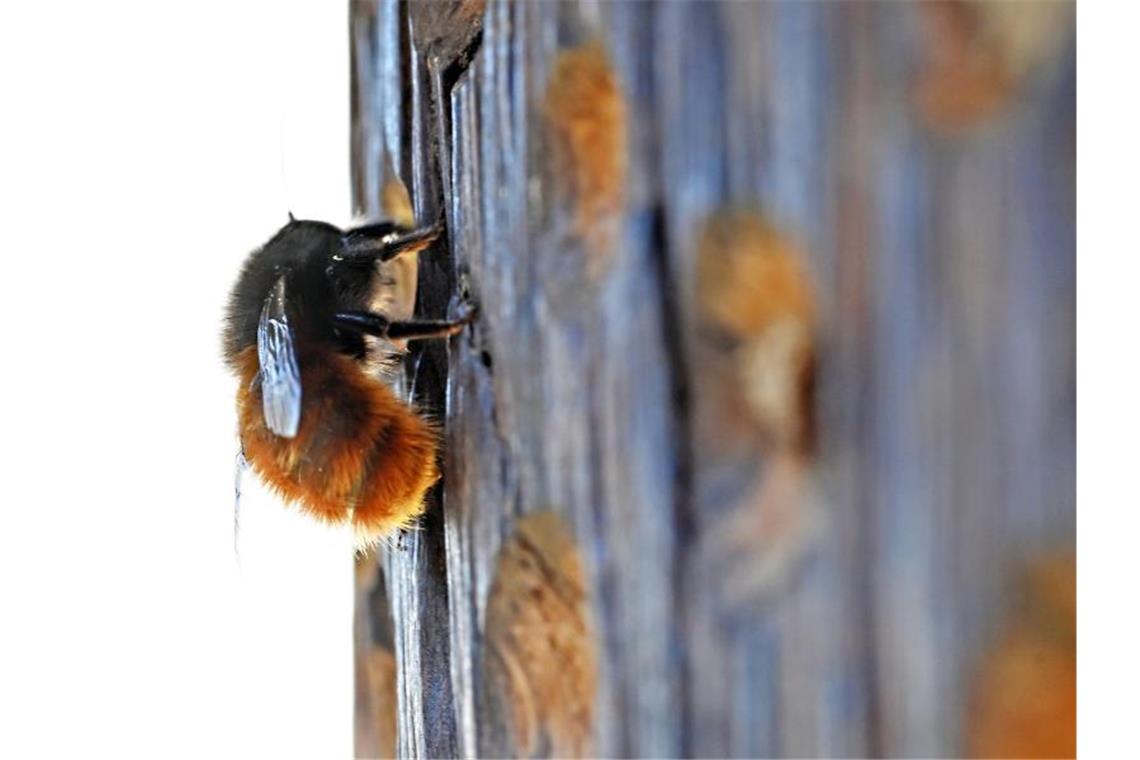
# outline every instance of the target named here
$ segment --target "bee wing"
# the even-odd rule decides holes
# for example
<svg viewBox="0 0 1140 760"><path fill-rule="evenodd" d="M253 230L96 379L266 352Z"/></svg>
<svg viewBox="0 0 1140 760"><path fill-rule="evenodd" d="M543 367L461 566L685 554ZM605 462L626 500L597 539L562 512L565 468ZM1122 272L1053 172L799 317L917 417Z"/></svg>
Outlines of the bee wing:
<svg viewBox="0 0 1140 760"><path fill-rule="evenodd" d="M302 389L300 373L295 353L294 334L286 314L286 283L283 275L275 283L264 303L260 316L257 334L257 341L263 402L263 413L266 425L272 432L281 437L292 438L297 434L300 422Z"/></svg>

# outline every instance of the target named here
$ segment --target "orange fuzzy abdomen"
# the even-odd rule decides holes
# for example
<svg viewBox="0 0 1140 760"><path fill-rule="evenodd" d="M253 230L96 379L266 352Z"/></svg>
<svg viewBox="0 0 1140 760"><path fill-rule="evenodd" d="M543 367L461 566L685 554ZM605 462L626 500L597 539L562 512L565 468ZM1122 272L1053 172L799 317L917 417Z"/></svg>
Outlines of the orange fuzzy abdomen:
<svg viewBox="0 0 1140 760"><path fill-rule="evenodd" d="M286 500L296 502L304 511L327 523L351 522L360 542L370 544L412 521L422 513L424 494L439 477L436 461L436 434L428 422L396 397L386 385L364 374L351 358L329 351L309 353L301 369L302 407L299 431L294 438L279 437L266 428L262 411L261 387L255 380L258 369L256 346L249 346L237 356L240 382L237 398L240 434L245 457L257 474Z"/></svg>

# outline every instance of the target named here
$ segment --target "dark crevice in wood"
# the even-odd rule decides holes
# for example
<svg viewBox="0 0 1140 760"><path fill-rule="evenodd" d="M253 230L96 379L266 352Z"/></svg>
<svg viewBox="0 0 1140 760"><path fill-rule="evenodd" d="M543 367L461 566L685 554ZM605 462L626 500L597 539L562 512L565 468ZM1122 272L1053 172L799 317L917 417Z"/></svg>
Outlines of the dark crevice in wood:
<svg viewBox="0 0 1140 760"><path fill-rule="evenodd" d="M675 672L679 681L677 691L681 712L681 755L692 755L690 724L692 720L690 700L691 664L685 646L685 636L680 630L684 621L689 620L690 586L696 525L693 512L694 474L693 430L689 370L684 343L681 305L666 226L666 208L658 203L651 209L650 230L650 262L661 298L660 309L669 385L671 392L675 435L672 443L674 471L672 515L675 539L672 586L675 590L674 603L674 618L678 623L669 634L678 659Z"/></svg>
<svg viewBox="0 0 1140 760"><path fill-rule="evenodd" d="M377 572L375 585L368 597L368 611L371 625L370 630L372 641L375 647L393 650L395 646L391 605L383 572ZM375 561L373 558L364 561Z"/></svg>
<svg viewBox="0 0 1140 760"><path fill-rule="evenodd" d="M398 39L400 60L404 63L403 71L405 75L401 77L401 143L399 147L403 172L402 178L409 187L413 164L412 157L412 142L414 110L412 106L413 100L412 79L409 73L409 65L412 60L413 55L407 5L410 0L397 0L398 20Z"/></svg>

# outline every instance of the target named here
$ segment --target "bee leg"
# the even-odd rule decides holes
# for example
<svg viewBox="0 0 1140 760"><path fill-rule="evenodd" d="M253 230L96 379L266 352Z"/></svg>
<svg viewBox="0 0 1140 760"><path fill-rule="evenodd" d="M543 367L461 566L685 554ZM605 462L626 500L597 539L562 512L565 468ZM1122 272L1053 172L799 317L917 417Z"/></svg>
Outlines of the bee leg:
<svg viewBox="0 0 1140 760"><path fill-rule="evenodd" d="M443 222L440 220L432 225L409 230L396 227L389 223L384 223L362 226L349 231L343 236L340 256L342 260L359 261L369 260L385 262L405 254L419 252L436 240L443 230Z"/></svg>
<svg viewBox="0 0 1140 760"><path fill-rule="evenodd" d="M412 340L435 339L444 339L460 333L473 319L473 314L454 320L429 320L394 322L389 325L388 332L388 337L392 339Z"/></svg>
<svg viewBox="0 0 1140 760"><path fill-rule="evenodd" d="M433 320L391 321L381 315L365 312L341 312L334 315L333 321L336 327L391 340L414 340L447 338L459 333L475 317L475 311L472 309L457 320Z"/></svg>

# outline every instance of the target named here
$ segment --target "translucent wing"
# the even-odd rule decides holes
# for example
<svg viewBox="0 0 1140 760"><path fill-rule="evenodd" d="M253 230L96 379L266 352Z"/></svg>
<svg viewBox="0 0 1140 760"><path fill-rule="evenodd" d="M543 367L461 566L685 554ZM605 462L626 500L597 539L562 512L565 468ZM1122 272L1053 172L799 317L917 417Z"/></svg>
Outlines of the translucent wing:
<svg viewBox="0 0 1140 760"><path fill-rule="evenodd" d="M294 335L286 314L286 283L283 275L277 280L266 299L261 312L257 334L257 341L263 402L263 413L266 425L272 432L281 437L292 438L297 434L300 420L302 391L300 373L295 354Z"/></svg>

